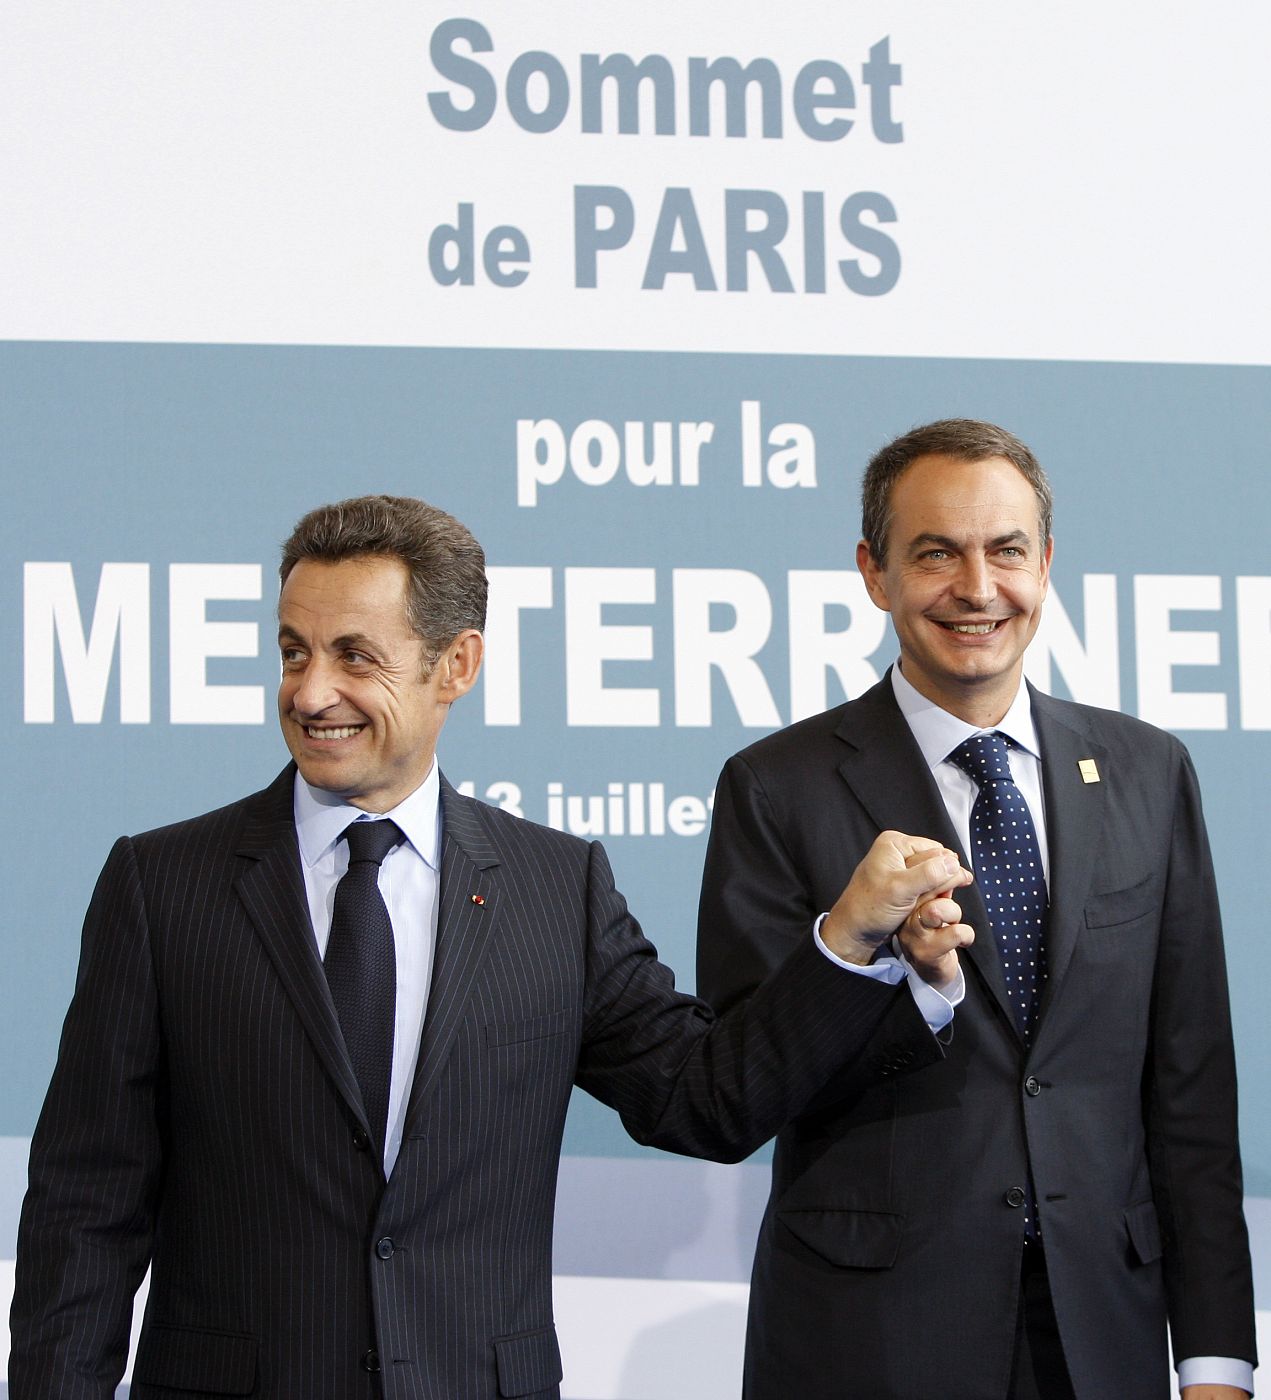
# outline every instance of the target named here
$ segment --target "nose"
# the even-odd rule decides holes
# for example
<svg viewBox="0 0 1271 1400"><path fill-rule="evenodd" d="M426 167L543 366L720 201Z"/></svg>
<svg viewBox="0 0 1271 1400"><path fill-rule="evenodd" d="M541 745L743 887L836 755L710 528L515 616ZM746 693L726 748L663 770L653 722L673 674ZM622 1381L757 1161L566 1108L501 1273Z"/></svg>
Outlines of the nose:
<svg viewBox="0 0 1271 1400"><path fill-rule="evenodd" d="M334 684L332 670L321 658L311 657L298 677L293 677L294 685L291 695L291 708L306 716L314 717L339 702L339 694ZM285 687L288 678L283 678Z"/></svg>
<svg viewBox="0 0 1271 1400"><path fill-rule="evenodd" d="M963 555L955 589L956 595L973 610L981 610L991 603L995 595L995 584L989 563L983 555L969 551Z"/></svg>

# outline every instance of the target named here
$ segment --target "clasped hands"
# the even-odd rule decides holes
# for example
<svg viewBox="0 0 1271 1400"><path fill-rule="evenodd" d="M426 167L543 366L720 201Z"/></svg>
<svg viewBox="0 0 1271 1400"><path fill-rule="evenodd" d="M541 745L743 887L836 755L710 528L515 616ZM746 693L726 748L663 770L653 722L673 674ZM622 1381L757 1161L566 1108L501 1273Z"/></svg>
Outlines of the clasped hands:
<svg viewBox="0 0 1271 1400"><path fill-rule="evenodd" d="M958 856L936 841L887 830L878 836L821 926L820 936L828 948L846 962L867 966L893 935L897 935L906 957L921 978L938 989L950 985L958 974L958 949L974 941L974 930L961 921L962 910L952 897L954 890L973 882L973 874L962 867Z"/></svg>

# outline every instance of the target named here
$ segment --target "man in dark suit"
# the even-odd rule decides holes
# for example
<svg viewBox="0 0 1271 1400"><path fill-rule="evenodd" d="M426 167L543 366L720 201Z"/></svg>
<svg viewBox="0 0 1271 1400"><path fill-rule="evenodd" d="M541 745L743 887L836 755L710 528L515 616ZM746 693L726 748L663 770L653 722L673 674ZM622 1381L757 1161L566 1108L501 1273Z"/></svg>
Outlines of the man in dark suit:
<svg viewBox="0 0 1271 1400"><path fill-rule="evenodd" d="M19 1232L10 1365L10 1400L105 1400L124 1369L133 1295L149 1264L152 1284L132 1382L136 1400L255 1395L292 1400L485 1400L497 1396L556 1396L561 1373L549 1291L553 1200L566 1101L575 1082L616 1108L635 1137L680 1151L736 1159L765 1138L853 1055L894 1000L889 989L835 967L808 936L742 1013L715 1024L702 1003L679 994L614 888L603 849L460 797L438 773L433 754L448 708L474 685L481 663L486 587L482 550L459 522L420 501L372 496L309 513L284 548L280 604L280 722L294 761L266 790L213 813L115 844L87 915L80 969L52 1084L33 1140L29 1188ZM941 890L971 877L936 843L890 834L870 849L820 934L827 948L860 965L897 926L931 976L969 934Z"/></svg>
<svg viewBox="0 0 1271 1400"><path fill-rule="evenodd" d="M901 996L868 1051L779 1136L753 1273L746 1361L748 1400L1027 1400L1156 1400L1168 1394L1166 1321L1186 1400L1234 1400L1251 1392L1255 1355L1250 1272L1237 1141L1235 1076L1218 906L1195 778L1186 751L1173 737L1122 715L1049 698L1022 683L1022 655L1038 624L1052 559L1050 488L1031 451L993 425L955 419L916 429L877 453L866 474L859 567L873 602L893 616L901 663L865 695L758 742L728 761L717 789L699 926L699 990L720 1012L746 1002L885 826L923 833L975 859L976 886L958 896L976 939L943 988L949 1005L925 1018ZM1006 766L975 780L973 754L993 751Z"/></svg>

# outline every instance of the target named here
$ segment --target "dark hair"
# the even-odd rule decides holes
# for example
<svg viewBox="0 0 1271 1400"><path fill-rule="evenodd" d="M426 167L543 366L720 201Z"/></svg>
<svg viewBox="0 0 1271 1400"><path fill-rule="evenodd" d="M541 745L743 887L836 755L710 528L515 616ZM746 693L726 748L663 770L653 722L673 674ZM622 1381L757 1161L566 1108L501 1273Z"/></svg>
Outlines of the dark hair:
<svg viewBox="0 0 1271 1400"><path fill-rule="evenodd" d="M888 535L892 518L891 497L896 481L916 459L929 455L945 456L967 463L1001 456L1016 466L1032 487L1037 498L1042 546L1050 539L1053 511L1053 496L1044 470L1028 447L1008 431L991 423L967 419L946 419L912 429L878 451L867 466L862 485L862 534L876 563L885 565Z"/></svg>
<svg viewBox="0 0 1271 1400"><path fill-rule="evenodd" d="M488 589L483 549L465 525L445 512L416 498L373 494L322 506L305 514L283 545L279 574L284 585L294 565L306 558L333 563L352 558L377 556L400 560L409 573L407 613L411 628L425 643L427 669L431 670L442 650L463 629L484 630Z"/></svg>

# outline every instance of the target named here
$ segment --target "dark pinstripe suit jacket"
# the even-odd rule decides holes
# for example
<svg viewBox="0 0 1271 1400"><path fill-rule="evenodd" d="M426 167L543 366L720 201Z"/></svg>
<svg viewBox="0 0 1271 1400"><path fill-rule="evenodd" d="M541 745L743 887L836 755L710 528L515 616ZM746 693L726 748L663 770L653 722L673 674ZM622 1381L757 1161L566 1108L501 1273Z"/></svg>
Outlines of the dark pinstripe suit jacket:
<svg viewBox="0 0 1271 1400"><path fill-rule="evenodd" d="M251 1395L313 1400L457 1400L556 1395L561 1373L550 1299L550 1248L558 1155L570 1087L575 1082L616 1108L636 1139L681 1152L735 1160L762 1142L865 1042L896 992L834 969L807 938L741 1015L715 1023L701 1002L679 994L614 887L604 850L458 796L443 778L443 844L438 935L430 997L400 1157L388 1183L366 1137L364 1116L309 925L292 815L292 768L262 793L202 817L115 844L86 918L80 971L53 1081L33 1142L30 1184L20 1227L10 1370L11 1400L104 1400L123 1370L132 1297L149 1261L153 1278L132 1389L137 1398Z"/></svg>

